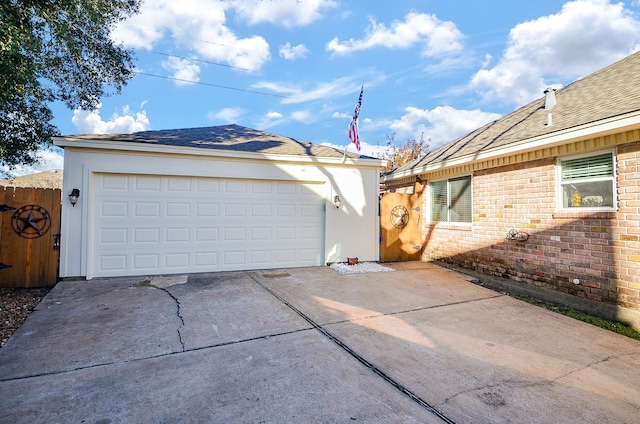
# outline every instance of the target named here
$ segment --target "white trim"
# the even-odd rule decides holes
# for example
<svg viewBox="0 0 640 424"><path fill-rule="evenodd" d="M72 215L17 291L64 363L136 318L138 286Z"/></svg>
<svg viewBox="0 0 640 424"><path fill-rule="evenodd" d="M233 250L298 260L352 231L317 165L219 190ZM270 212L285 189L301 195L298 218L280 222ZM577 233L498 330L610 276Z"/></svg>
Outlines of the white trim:
<svg viewBox="0 0 640 424"><path fill-rule="evenodd" d="M428 194L427 201L429 215L428 216L429 219L428 224L433 225L445 225L467 226L471 227L473 224L473 175L466 173L464 174L458 175L440 179L427 181ZM433 221L432 213L433 211L431 202L432 198L431 191L431 184L442 181L446 181L447 195L447 219L449 219L449 206L450 200L449 181L453 179L464 178L469 176L470 182L471 212L471 222L453 222L448 220L446 221Z"/></svg>
<svg viewBox="0 0 640 424"><path fill-rule="evenodd" d="M345 162L342 157L323 157L275 154L214 149L134 142L126 142L118 141L81 139L70 137L53 137L53 144L60 147L70 147L103 150L128 151L133 152L175 154L215 157L244 160L264 160L276 162L286 162L343 165L357 165L361 167L374 167L379 168L386 165L386 160L366 158L346 158Z"/></svg>
<svg viewBox="0 0 640 424"><path fill-rule="evenodd" d="M551 134L547 134L512 143L506 146L491 148L450 160L441 161L395 174L386 176L383 181L391 181L414 175L418 175L447 168L478 162L524 152L566 144L573 141L595 137L636 128L640 125L640 110L632 113L606 119L559 131Z"/></svg>
<svg viewBox="0 0 640 424"><path fill-rule="evenodd" d="M618 210L619 201L617 191L617 149L604 149L581 154L563 156L556 158L556 185L555 183L556 191L555 195L556 201L555 212L614 212ZM563 207L563 201L562 196L563 192L562 185L561 162L568 160L591 157L600 155L610 153L612 154L613 176L612 174L611 180L613 183L612 192L613 198L612 200L614 207ZM601 181L609 181L609 177L605 179L601 179Z"/></svg>

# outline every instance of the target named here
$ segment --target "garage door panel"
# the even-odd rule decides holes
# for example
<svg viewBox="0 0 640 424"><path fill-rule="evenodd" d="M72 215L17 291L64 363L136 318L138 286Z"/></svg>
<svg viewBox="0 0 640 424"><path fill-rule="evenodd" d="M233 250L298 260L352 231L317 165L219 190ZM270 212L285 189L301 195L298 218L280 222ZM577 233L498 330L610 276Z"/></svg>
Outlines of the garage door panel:
<svg viewBox="0 0 640 424"><path fill-rule="evenodd" d="M252 204L251 207L251 217L255 218L270 217L271 217L272 213L272 204L260 203L258 204Z"/></svg>
<svg viewBox="0 0 640 424"><path fill-rule="evenodd" d="M188 242L192 241L190 228L187 227L183 228L165 228L165 243L177 243Z"/></svg>
<svg viewBox="0 0 640 424"><path fill-rule="evenodd" d="M251 183L251 193L257 195L272 195L273 191L273 183L269 181L255 181Z"/></svg>
<svg viewBox="0 0 640 424"><path fill-rule="evenodd" d="M128 216L128 208L129 204L126 202L122 202L106 201L100 204L99 213L99 217L105 218L114 217L120 218Z"/></svg>
<svg viewBox="0 0 640 424"><path fill-rule="evenodd" d="M102 189L103 191L120 192L129 192L129 183L130 179L128 175L120 174L104 174L104 178L100 180L98 188Z"/></svg>
<svg viewBox="0 0 640 424"><path fill-rule="evenodd" d="M219 241L219 229L210 227L196 227L196 233L195 242L214 242Z"/></svg>
<svg viewBox="0 0 640 424"><path fill-rule="evenodd" d="M210 178L163 176L127 176L115 174L94 174L94 226L89 257L93 258L91 276L135 275L153 273L209 272L213 271L321 265L324 215L322 199L314 188L301 183L272 181L230 180Z"/></svg>
<svg viewBox="0 0 640 424"><path fill-rule="evenodd" d="M117 273L126 271L127 257L123 254L118 255L104 255L99 258L100 269L105 273L112 271L116 271ZM109 274L104 276L110 276ZM119 275L117 274L111 274L114 275Z"/></svg>
<svg viewBox="0 0 640 424"><path fill-rule="evenodd" d="M288 240L295 240L296 234L296 228L292 226L281 226L276 228L276 235L275 239L279 241Z"/></svg>
<svg viewBox="0 0 640 424"><path fill-rule="evenodd" d="M277 204L276 207L276 212L275 216L278 217L295 217L296 215L296 205L294 204Z"/></svg>
<svg viewBox="0 0 640 424"><path fill-rule="evenodd" d="M167 192L190 192L192 189L192 181L190 178L178 177L174 177L168 176L170 177L166 177L167 185Z"/></svg>
<svg viewBox="0 0 640 424"><path fill-rule="evenodd" d="M218 252L196 252L194 256L195 256L195 269L202 268L208 270L215 270L218 265Z"/></svg>
<svg viewBox="0 0 640 424"><path fill-rule="evenodd" d="M245 204L239 203L228 203L224 205L224 218L230 218L237 217L242 218L246 217L247 212L247 208Z"/></svg>
<svg viewBox="0 0 640 424"><path fill-rule="evenodd" d="M278 182L274 184L276 188L275 193L280 196L288 196L292 195L296 193L296 189L295 185L287 183L282 183Z"/></svg>
<svg viewBox="0 0 640 424"><path fill-rule="evenodd" d="M224 192L229 193L247 193L247 181L243 180L223 180L224 184L223 183Z"/></svg>
<svg viewBox="0 0 640 424"><path fill-rule="evenodd" d="M116 244L123 245L127 243L127 228L102 228L99 234L100 242L103 244Z"/></svg>
<svg viewBox="0 0 640 424"><path fill-rule="evenodd" d="M161 177L157 176L136 176L134 180L134 185L135 191L150 192L148 191L156 192L160 192L161 188Z"/></svg>
<svg viewBox="0 0 640 424"><path fill-rule="evenodd" d="M295 261L296 259L295 250L293 249L276 249L275 254L275 261L277 264L290 263Z"/></svg>
<svg viewBox="0 0 640 424"><path fill-rule="evenodd" d="M135 244L146 243L156 243L160 242L160 228L134 228L133 231L133 240Z"/></svg>
<svg viewBox="0 0 640 424"><path fill-rule="evenodd" d="M161 206L159 201L155 202L134 202L134 213L133 217L136 218L140 217L143 218L156 217L160 217Z"/></svg>
<svg viewBox="0 0 640 424"><path fill-rule="evenodd" d="M316 244L312 242L316 242L319 241L319 234L318 236L316 227L300 227L300 231L299 235L299 239L311 242L315 245Z"/></svg>
<svg viewBox="0 0 640 424"><path fill-rule="evenodd" d="M136 273L145 272L159 268L160 263L158 254L145 253L143 254L132 254L133 262L133 269Z"/></svg>
<svg viewBox="0 0 640 424"><path fill-rule="evenodd" d="M199 202L195 204L196 210L196 217L219 217L219 209L220 205L213 203L201 203Z"/></svg>
<svg viewBox="0 0 640 424"><path fill-rule="evenodd" d="M166 254L164 258L165 260L165 265L168 269L188 267L190 264L189 253L178 253Z"/></svg>
<svg viewBox="0 0 640 424"><path fill-rule="evenodd" d="M307 248L309 249L300 249L298 250L299 258L297 258L301 261L310 261L317 260L318 256L318 254L317 250L312 248Z"/></svg>
<svg viewBox="0 0 640 424"><path fill-rule="evenodd" d="M209 179L195 178L195 187L196 192L203 193L216 193L220 192L220 181L222 180L210 178Z"/></svg>
<svg viewBox="0 0 640 424"><path fill-rule="evenodd" d="M173 217L181 218L190 216L191 214L192 205L187 202L170 202L166 204L165 216L168 218L175 218Z"/></svg>

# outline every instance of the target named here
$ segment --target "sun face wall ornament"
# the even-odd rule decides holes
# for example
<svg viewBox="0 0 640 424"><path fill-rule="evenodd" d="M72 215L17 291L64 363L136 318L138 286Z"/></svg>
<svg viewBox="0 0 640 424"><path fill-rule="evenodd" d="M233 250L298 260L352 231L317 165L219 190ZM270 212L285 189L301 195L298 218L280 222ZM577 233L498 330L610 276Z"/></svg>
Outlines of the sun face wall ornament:
<svg viewBox="0 0 640 424"><path fill-rule="evenodd" d="M406 207L402 206L403 205L398 205L393 208L390 214L391 221L394 227L399 228L404 228L408 224L409 218L409 212Z"/></svg>
<svg viewBox="0 0 640 424"><path fill-rule="evenodd" d="M51 219L47 210L40 206L34 205L28 205L20 208L13 214L12 221L12 228L20 237L31 239L41 237L50 229L51 223Z"/></svg>

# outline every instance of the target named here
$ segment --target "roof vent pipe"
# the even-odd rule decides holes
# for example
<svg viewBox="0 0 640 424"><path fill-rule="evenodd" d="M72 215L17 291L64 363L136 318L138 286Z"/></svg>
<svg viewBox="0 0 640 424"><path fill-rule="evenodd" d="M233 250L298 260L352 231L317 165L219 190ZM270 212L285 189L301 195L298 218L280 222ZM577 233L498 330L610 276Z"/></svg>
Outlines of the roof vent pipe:
<svg viewBox="0 0 640 424"><path fill-rule="evenodd" d="M556 99L555 92L556 90L552 88L548 88L543 92L546 96L545 101L545 110L549 110L553 108L556 104Z"/></svg>

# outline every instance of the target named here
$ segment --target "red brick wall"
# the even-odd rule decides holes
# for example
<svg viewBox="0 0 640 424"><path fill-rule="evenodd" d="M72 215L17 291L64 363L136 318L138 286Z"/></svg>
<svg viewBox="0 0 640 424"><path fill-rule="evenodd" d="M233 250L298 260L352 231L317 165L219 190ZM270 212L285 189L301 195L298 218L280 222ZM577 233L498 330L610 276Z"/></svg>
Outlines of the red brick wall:
<svg viewBox="0 0 640 424"><path fill-rule="evenodd" d="M618 305L640 311L640 141L617 148L617 165L618 211L605 213L567 212L556 212L556 158L546 159L475 172L472 179L473 195L473 225L427 224L423 231L427 244L423 256L423 260L439 260L460 266L597 301ZM510 229L527 232L530 236L527 241L504 240ZM425 196L425 208L429 211L428 196ZM572 282L575 278L581 282L577 285Z"/></svg>

